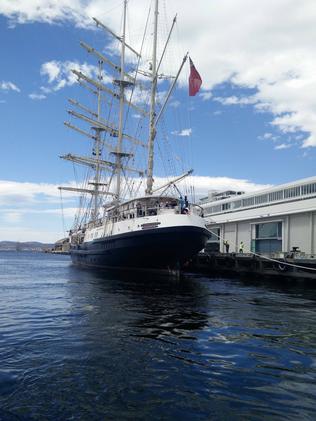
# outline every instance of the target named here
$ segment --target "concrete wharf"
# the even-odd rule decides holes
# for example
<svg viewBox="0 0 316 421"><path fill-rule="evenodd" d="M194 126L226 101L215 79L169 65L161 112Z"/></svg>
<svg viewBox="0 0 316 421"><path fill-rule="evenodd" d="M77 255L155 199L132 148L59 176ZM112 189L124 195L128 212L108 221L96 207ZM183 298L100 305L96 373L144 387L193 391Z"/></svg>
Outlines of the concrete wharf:
<svg viewBox="0 0 316 421"><path fill-rule="evenodd" d="M190 262L183 269L205 273L209 275L240 276L249 276L263 278L273 278L297 280L312 280L316 282L316 256L308 256L291 253L285 254L281 257L276 257L261 256L250 253L211 253L201 252Z"/></svg>

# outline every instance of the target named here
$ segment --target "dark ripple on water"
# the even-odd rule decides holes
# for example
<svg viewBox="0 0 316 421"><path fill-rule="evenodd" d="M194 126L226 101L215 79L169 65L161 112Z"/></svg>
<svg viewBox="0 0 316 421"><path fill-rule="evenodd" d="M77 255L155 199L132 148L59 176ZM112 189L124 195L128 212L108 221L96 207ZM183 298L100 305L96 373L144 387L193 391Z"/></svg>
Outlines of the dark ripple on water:
<svg viewBox="0 0 316 421"><path fill-rule="evenodd" d="M162 419L201 420L205 419L263 420L314 420L316 416L316 329L315 293L312 287L243 282L234 280L190 277L180 282L130 278L124 279L107 274L98 274L74 268L66 256L2 252L0 256L1 303L0 310L0 420L45 420Z"/></svg>

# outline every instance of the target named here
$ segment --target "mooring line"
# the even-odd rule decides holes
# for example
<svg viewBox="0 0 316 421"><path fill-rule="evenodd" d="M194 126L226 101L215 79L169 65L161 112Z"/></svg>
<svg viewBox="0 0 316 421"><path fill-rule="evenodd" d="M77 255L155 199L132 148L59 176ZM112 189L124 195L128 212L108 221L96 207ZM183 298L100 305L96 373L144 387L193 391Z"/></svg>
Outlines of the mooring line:
<svg viewBox="0 0 316 421"><path fill-rule="evenodd" d="M282 265L287 266L304 269L314 271L316 271L316 268L314 268L303 266L281 261L276 259L270 258L266 256L255 253L250 251L250 252L248 253L253 255L269 261L275 262ZM224 241L224 238L221 236L217 234L208 228L206 228L210 233L214 235L219 239L223 241Z"/></svg>

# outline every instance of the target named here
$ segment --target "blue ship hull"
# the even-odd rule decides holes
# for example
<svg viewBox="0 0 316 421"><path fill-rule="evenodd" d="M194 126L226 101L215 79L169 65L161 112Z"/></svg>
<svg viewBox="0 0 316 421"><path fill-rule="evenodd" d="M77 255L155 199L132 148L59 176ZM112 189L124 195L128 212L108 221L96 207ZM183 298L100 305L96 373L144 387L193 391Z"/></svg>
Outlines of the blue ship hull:
<svg viewBox="0 0 316 421"><path fill-rule="evenodd" d="M121 234L91 241L75 247L71 248L70 252L73 263L82 266L108 269L112 268L121 269L127 268L140 269L174 269L179 267L179 264L186 262L204 248L206 242L209 236L208 231L204 228L194 226L180 227L175 227L152 229Z"/></svg>

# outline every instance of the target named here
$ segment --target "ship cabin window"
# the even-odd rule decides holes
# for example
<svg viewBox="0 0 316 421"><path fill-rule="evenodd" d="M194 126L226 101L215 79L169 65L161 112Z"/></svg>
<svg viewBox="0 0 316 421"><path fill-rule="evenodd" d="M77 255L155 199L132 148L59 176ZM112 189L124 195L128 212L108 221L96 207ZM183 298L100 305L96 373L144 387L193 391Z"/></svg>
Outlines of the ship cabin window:
<svg viewBox="0 0 316 421"><path fill-rule="evenodd" d="M252 247L254 252L259 253L272 253L282 251L282 222L266 222L268 223L255 224L255 238L253 241L253 245Z"/></svg>
<svg viewBox="0 0 316 421"><path fill-rule="evenodd" d="M230 203L226 203L222 204L222 210L229 210L230 208Z"/></svg>
<svg viewBox="0 0 316 421"><path fill-rule="evenodd" d="M150 198L141 198L134 201L129 204L127 208L126 218L130 218L148 216L154 216L158 214L162 210L169 209L178 210L178 202L176 198L170 197L166 197L162 198L158 197L152 197Z"/></svg>

